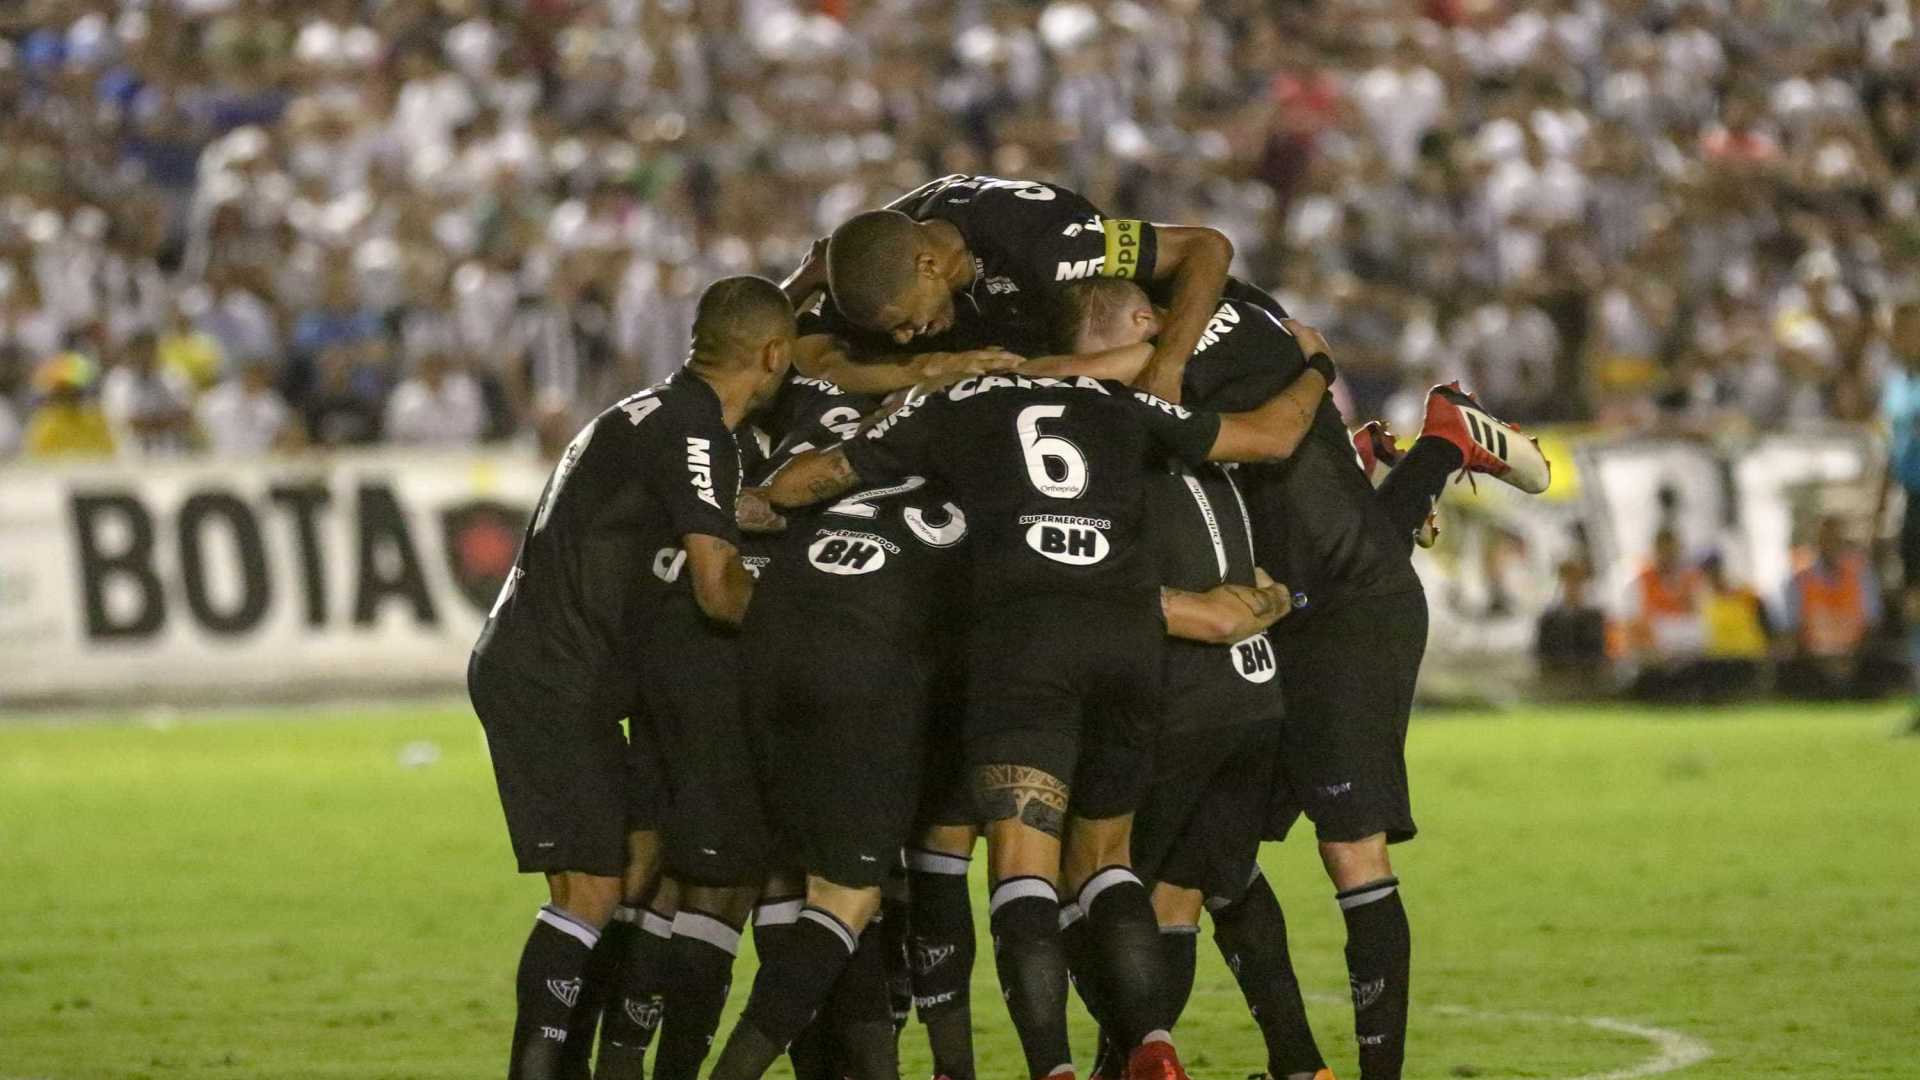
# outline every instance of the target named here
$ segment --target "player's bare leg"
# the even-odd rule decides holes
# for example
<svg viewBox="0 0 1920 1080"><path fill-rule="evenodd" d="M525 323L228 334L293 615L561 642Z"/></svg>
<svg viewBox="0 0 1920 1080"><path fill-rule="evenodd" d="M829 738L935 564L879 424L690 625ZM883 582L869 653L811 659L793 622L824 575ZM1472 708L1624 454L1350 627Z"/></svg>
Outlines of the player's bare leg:
<svg viewBox="0 0 1920 1080"><path fill-rule="evenodd" d="M925 828L907 852L909 883L909 958L915 1010L927 1031L936 1076L954 1080L974 1080L974 1060L971 1033L970 983L976 952L969 877L971 857L981 831L973 825L936 825Z"/></svg>
<svg viewBox="0 0 1920 1080"><path fill-rule="evenodd" d="M1081 979L1083 995L1129 1055L1126 1072L1133 1079L1184 1077L1163 1015L1162 998L1168 982L1156 919L1146 887L1131 869L1132 814L1097 819L1075 817L1069 818L1062 873L1073 904L1065 917L1068 952Z"/></svg>
<svg viewBox="0 0 1920 1080"><path fill-rule="evenodd" d="M982 766L975 771L974 788L985 820L991 883L990 916L998 975L1032 1078L1073 1075L1066 1025L1067 964L1060 936L1058 880L1069 790L1065 782L1039 769L1004 764Z"/></svg>
<svg viewBox="0 0 1920 1080"><path fill-rule="evenodd" d="M1355 1010L1355 1024L1362 1080L1398 1080L1404 1061L1410 963L1410 932L1390 863L1386 838L1382 832L1353 842L1320 843L1320 854L1335 890L1348 930L1346 953Z"/></svg>
<svg viewBox="0 0 1920 1080"><path fill-rule="evenodd" d="M696 1080L709 1049L730 989L731 972L739 945L741 931L760 891L760 886L704 886L681 882L674 919L664 1003L665 1010L653 1074L656 1080Z"/></svg>
<svg viewBox="0 0 1920 1080"><path fill-rule="evenodd" d="M572 1014L578 1004L590 959L620 897L621 878L568 871L547 875L551 901L540 909L521 955L516 977L516 1016L509 1068L509 1080L561 1080Z"/></svg>

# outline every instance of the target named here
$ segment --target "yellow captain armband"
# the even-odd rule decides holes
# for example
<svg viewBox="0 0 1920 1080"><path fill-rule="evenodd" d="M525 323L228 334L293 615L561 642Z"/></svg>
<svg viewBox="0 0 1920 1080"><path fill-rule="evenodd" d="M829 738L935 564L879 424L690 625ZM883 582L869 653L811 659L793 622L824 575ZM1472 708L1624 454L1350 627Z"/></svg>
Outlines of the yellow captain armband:
<svg viewBox="0 0 1920 1080"><path fill-rule="evenodd" d="M1135 278L1139 269L1145 224L1138 219L1108 219L1103 224L1105 236L1105 256L1101 274L1105 276L1127 279Z"/></svg>

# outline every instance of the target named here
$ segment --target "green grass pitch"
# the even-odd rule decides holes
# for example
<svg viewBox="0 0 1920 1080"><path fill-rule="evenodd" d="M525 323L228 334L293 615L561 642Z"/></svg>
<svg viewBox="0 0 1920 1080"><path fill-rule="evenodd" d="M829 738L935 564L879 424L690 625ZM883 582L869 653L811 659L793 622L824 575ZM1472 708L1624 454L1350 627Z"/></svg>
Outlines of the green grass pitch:
<svg viewBox="0 0 1920 1080"><path fill-rule="evenodd" d="M1898 738L1904 709L1761 708L1657 714L1618 709L1423 715L1409 749L1422 837L1394 853L1416 937L1410 1077L1630 1078L1711 1051L1679 1077L1920 1077L1920 738ZM0 1078L470 1078L502 1075L515 955L543 889L513 874L477 724L451 704L188 714L170 722L0 723ZM1270 846L1265 862L1289 914L1294 951L1322 1045L1340 1076L1354 1078L1339 918L1309 844ZM1202 941L1198 989L1178 1039L1197 1079L1239 1078L1261 1066L1259 1039L1211 943ZM1018 1060L984 952L976 984L983 1076L1017 1076ZM903 1076L927 1076L925 1045L911 1027L903 1044ZM752 968L744 956L736 980L736 1008Z"/></svg>

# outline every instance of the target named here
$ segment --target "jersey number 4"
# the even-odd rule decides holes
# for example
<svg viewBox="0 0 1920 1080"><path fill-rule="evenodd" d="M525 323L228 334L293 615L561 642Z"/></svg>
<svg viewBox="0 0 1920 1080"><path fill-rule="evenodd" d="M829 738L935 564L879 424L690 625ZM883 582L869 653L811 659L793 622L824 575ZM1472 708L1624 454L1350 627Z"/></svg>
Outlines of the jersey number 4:
<svg viewBox="0 0 1920 1080"><path fill-rule="evenodd" d="M1062 499L1078 498L1084 491L1088 481L1087 461L1077 445L1063 437L1043 434L1039 427L1040 421L1061 418L1066 412L1066 405L1031 405L1021 411L1016 418L1016 430L1031 486L1044 495Z"/></svg>

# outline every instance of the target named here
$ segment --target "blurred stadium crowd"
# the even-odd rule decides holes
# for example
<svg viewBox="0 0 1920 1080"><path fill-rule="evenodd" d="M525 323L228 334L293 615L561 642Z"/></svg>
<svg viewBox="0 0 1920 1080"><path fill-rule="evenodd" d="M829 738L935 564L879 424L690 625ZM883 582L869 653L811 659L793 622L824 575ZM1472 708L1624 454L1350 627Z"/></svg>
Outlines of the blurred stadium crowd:
<svg viewBox="0 0 1920 1080"><path fill-rule="evenodd" d="M1337 343L1350 415L1383 413L1409 431L1428 384L1458 375L1511 418L1707 428L1870 417L1888 352L1884 314L1920 263L1920 50L1909 0L1426 0L1416 2L767 0L18 0L0 11L0 455L254 453L302 444L464 444L492 438L564 439L584 414L679 364L693 296L713 275L750 270L779 276L839 220L940 172L1047 175L1131 215L1220 226L1236 241L1241 267Z"/></svg>

